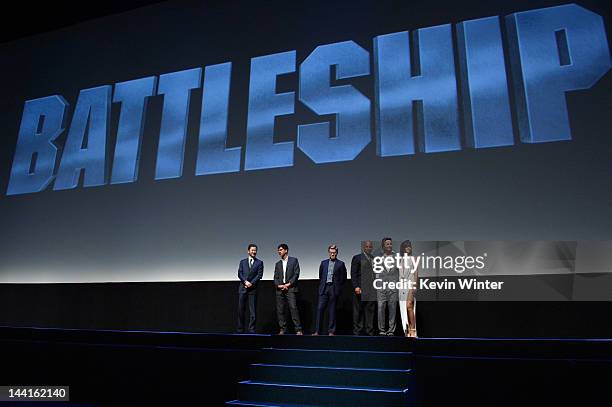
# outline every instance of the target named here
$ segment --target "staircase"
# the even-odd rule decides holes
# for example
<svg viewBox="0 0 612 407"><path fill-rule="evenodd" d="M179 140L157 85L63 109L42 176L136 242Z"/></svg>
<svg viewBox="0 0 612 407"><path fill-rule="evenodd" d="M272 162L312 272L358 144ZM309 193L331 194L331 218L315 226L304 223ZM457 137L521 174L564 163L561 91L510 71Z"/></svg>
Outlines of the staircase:
<svg viewBox="0 0 612 407"><path fill-rule="evenodd" d="M377 406L401 406L414 405L414 390L412 342L400 337L384 337L326 336L314 337L278 336L273 339L273 346L262 350L262 362L250 365L250 380L243 381L238 384L238 399L225 403L231 406Z"/></svg>

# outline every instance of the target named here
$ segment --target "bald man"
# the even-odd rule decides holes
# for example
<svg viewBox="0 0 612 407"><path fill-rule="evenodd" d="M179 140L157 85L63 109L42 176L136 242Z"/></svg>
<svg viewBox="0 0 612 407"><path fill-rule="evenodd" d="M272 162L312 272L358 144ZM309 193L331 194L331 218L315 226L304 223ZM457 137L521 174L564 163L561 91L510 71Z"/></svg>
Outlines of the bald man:
<svg viewBox="0 0 612 407"><path fill-rule="evenodd" d="M373 242L368 240L362 242L361 252L353 257L351 263L351 280L353 288L353 331L354 335L361 335L365 330L365 334L372 336L376 334L374 323L374 316L376 312L376 295L373 286L374 275L372 262L373 256Z"/></svg>

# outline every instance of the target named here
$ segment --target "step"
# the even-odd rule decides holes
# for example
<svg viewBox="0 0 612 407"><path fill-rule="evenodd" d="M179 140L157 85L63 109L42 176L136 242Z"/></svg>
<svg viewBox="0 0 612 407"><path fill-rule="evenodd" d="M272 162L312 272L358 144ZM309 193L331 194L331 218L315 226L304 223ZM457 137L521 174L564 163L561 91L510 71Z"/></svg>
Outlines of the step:
<svg viewBox="0 0 612 407"><path fill-rule="evenodd" d="M336 386L364 387L387 388L401 389L412 387L411 381L413 377L410 369L376 369L341 367L325 367L300 365L268 364L251 364L251 380L259 382L272 382L290 384L308 384L317 385L322 384Z"/></svg>
<svg viewBox="0 0 612 407"><path fill-rule="evenodd" d="M282 403L273 403L253 401L243 400L234 400L226 402L225 401L225 405L232 406L239 406L262 407L316 407L315 405L309 404L304 404Z"/></svg>
<svg viewBox="0 0 612 407"><path fill-rule="evenodd" d="M356 351L338 350L287 349L275 348L264 348L262 354L262 363L268 364L308 366L333 367L369 368L378 369L410 369L412 365L413 354L409 352Z"/></svg>
<svg viewBox="0 0 612 407"><path fill-rule="evenodd" d="M392 337L378 336L346 336L342 335L330 336L325 335L315 336L306 335L302 336L290 335L276 335L271 338L271 347L279 348L328 349L359 350L384 351L413 351L416 341L412 338L408 338L397 336Z"/></svg>
<svg viewBox="0 0 612 407"><path fill-rule="evenodd" d="M239 382L238 390L239 400L246 400L260 402L277 403L310 404L320 406L346 406L355 407L355 405L405 405L408 401L408 389L383 389L343 386L332 386L297 384L289 384L249 381Z"/></svg>

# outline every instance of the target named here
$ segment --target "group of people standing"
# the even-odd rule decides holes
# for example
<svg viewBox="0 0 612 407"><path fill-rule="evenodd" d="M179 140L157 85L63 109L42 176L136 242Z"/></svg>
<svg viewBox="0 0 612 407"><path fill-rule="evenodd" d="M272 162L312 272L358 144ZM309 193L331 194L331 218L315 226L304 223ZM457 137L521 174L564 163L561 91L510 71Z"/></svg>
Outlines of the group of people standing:
<svg viewBox="0 0 612 407"><path fill-rule="evenodd" d="M396 324L396 311L399 303L402 326L405 336L416 338L415 296L417 272L412 263L397 265L391 267L383 266L382 272L374 273L373 262L376 255L385 257L394 255L392 238L383 238L381 244L380 254L374 254L374 245L372 241L363 241L360 253L353 256L351 263L351 280L353 288L353 334L358 335L377 335L373 317L378 313L378 335L395 336ZM280 259L275 265L274 282L276 293L276 308L280 335L287 333L287 307L297 335L304 335L297 304L298 283L300 272L299 259L289 256L288 244L278 244L277 248ZM336 308L343 286L347 279L347 270L344 262L338 258L338 246L331 244L328 248L328 258L320 262L317 313L314 335L320 335L325 311L328 311L328 335L336 335ZM248 257L240 261L238 269L239 287L238 320L237 332L255 333L257 286L263 275L264 263L256 257L258 246L250 243L247 249ZM374 288L374 279L379 279L384 282L413 281L413 287L404 289ZM410 241L404 241L400 246L400 254L412 255L412 245ZM247 304L249 311L249 318L247 324L246 317Z"/></svg>
<svg viewBox="0 0 612 407"><path fill-rule="evenodd" d="M394 336L396 329L396 313L399 305L402 328L405 336L412 337L417 337L415 306L416 282L418 278L418 271L411 258L412 254L412 244L408 239L400 244L400 255L408 255L408 263L401 262L398 266L396 260L396 254L393 250L393 240L388 237L382 239L381 246L378 253L374 253L374 246L372 241L363 241L361 253L353 256L351 263L351 279L354 291L353 302L353 333L358 336L364 332L368 335L375 335L378 328L378 335ZM382 271L374 274L373 267L374 257L382 257L381 263ZM399 289L389 288L388 284L383 283L403 281L406 288ZM375 289L374 279L380 279L382 288ZM374 317L376 313L378 322L377 327L374 326ZM392 257L394 261L384 261L388 257Z"/></svg>

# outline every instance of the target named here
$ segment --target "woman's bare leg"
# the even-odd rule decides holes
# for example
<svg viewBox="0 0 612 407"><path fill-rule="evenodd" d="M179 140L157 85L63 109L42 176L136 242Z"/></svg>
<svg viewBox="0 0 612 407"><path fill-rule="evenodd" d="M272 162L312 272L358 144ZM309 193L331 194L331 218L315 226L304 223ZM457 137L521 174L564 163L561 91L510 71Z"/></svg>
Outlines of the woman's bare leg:
<svg viewBox="0 0 612 407"><path fill-rule="evenodd" d="M416 337L416 318L414 304L414 290L409 290L408 298L406 302L408 318L408 329L409 333L408 336L412 337Z"/></svg>

